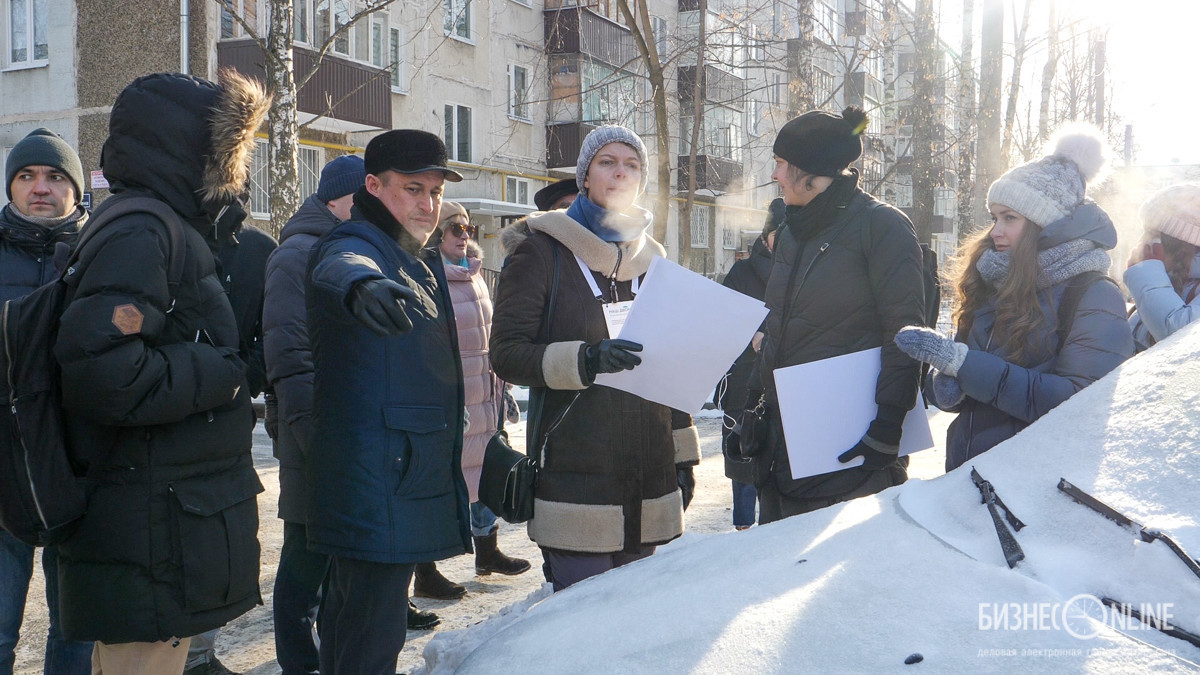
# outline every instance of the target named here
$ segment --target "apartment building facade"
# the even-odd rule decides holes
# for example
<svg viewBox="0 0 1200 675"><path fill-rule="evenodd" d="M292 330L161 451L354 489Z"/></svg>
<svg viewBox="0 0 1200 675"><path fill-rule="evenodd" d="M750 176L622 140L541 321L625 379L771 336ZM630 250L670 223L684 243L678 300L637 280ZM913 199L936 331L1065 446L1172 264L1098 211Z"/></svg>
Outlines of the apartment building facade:
<svg viewBox="0 0 1200 675"><path fill-rule="evenodd" d="M911 180L906 177L905 100L911 89L911 42L905 47L904 13L890 0L815 0L806 31L794 5L776 0L709 0L702 9L698 0L645 0L652 30L636 37L614 0L423 0L369 5L363 0L293 0L296 77L306 83L299 92L301 194L313 192L322 164L340 154L360 151L374 134L393 127L415 127L442 134L464 182L447 186L447 197L465 203L480 230L488 269L501 266L498 231L534 208L531 195L552 180L572 175L582 137L599 124L620 123L635 129L653 149L658 131L646 64L637 47L639 37L652 45L663 65L666 88L669 154L651 156L651 191L667 190L672 195L664 242L671 257L719 279L760 231L765 207L778 192L770 180L773 139L793 108L798 79L806 78L814 105L834 111L850 103L866 108L872 120L860 169L865 188L902 207L911 206ZM253 35L267 33L270 0L132 0L119 6L94 0L43 0L0 0L0 154L37 126L48 126L78 148L86 170L96 172L94 198L106 196L98 162L111 104L122 87L139 74L179 69L212 79L225 66L263 78L265 57ZM252 217L268 219L268 158L265 132L256 151L250 195ZM955 238L952 173L947 171L938 233ZM798 66L794 57L802 39L811 39L809 63ZM672 183L657 186L657 164L671 163ZM954 137L949 105L944 140ZM322 57L320 47L337 32Z"/></svg>

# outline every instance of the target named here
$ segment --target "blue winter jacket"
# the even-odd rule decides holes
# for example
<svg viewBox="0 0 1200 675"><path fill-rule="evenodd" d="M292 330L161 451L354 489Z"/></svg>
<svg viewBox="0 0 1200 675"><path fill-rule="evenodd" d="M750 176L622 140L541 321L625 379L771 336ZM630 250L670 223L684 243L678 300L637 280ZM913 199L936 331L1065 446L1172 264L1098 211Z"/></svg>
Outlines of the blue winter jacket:
<svg viewBox="0 0 1200 675"><path fill-rule="evenodd" d="M1082 295L1063 346L1057 344L1058 308L1068 280L1039 291L1038 297L1047 324L1029 339L1053 356L1027 368L1006 361L1007 356L994 339L995 307L991 301L976 312L966 343L970 349L956 377L965 397L961 402L934 400L941 409L960 413L949 428L946 450L946 471L953 469L1011 437L1092 382L1098 380L1134 353L1133 341L1126 319L1124 299L1116 285L1102 280L1093 283ZM1085 202L1074 214L1043 229L1038 244L1042 250L1075 238L1087 238L1110 250L1116 244L1116 231L1107 215L1091 202Z"/></svg>
<svg viewBox="0 0 1200 675"><path fill-rule="evenodd" d="M1184 285L1184 296L1197 295L1188 302L1176 292L1161 260L1147 260L1128 268L1123 276L1137 310L1130 316L1129 323L1139 350L1144 350L1189 324L1200 314L1200 294L1196 294L1196 289L1200 282L1200 254L1192 259L1188 281Z"/></svg>
<svg viewBox="0 0 1200 675"><path fill-rule="evenodd" d="M471 551L467 489L461 470L464 398L455 324L442 262L435 249L427 249L415 258L355 209L353 219L342 223L317 243L310 261L311 275L307 287L308 323L315 367L313 436L308 458L309 496L307 531L309 547L318 552L381 563L412 563L438 560ZM358 323L347 310L346 299L354 283L386 277L412 288L420 298L405 305L414 329L402 335L382 338Z"/></svg>

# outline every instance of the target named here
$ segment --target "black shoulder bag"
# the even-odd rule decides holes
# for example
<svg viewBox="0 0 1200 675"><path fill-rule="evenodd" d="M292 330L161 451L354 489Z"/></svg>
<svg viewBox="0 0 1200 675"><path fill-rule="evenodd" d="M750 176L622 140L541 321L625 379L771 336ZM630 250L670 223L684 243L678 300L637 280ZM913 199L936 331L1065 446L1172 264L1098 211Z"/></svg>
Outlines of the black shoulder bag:
<svg viewBox="0 0 1200 675"><path fill-rule="evenodd" d="M503 427L503 408L501 408L499 427L486 446L478 491L479 500L495 514L510 523L523 523L533 518L534 491L537 475L537 459L512 448L506 431ZM556 302L559 280L559 252L557 242L553 249L554 256L552 284L540 333L543 342L548 342L551 318ZM533 410L531 405L528 418L532 422ZM534 425L530 423L526 428L533 429Z"/></svg>

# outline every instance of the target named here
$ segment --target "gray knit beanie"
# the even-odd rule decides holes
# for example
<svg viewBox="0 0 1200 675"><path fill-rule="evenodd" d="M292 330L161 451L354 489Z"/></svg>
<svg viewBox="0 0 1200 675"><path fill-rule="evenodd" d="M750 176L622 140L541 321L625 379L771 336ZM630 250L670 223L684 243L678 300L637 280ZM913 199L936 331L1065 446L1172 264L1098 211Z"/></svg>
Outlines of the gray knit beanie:
<svg viewBox="0 0 1200 675"><path fill-rule="evenodd" d="M639 194L644 192L648 183L648 161L647 150L641 138L630 129L617 125L605 125L597 128L590 132L582 144L577 162L575 179L581 193L586 195L587 191L584 185L591 162L599 150L610 143L617 142L624 143L635 150L642 165L641 179L639 189Z"/></svg>
<svg viewBox="0 0 1200 675"><path fill-rule="evenodd" d="M1200 183L1186 183L1167 187L1155 193L1144 202L1139 211L1139 217L1146 232L1150 234L1164 234L1200 247Z"/></svg>
<svg viewBox="0 0 1200 675"><path fill-rule="evenodd" d="M82 199L84 182L81 162L76 152L59 136L47 128L40 128L33 131L15 145L9 153L6 162L6 179L5 184L7 197L12 200L11 185L18 171L28 166L40 165L52 167L62 171L74 184L76 204Z"/></svg>
<svg viewBox="0 0 1200 675"><path fill-rule="evenodd" d="M1050 151L1043 157L1011 169L991 185L988 192L987 204L999 204L1012 209L1040 227L1045 227L1071 214L1084 200L1087 184L1100 176L1107 163L1106 145L1099 131L1089 125L1074 125L1059 131L1049 144Z"/></svg>

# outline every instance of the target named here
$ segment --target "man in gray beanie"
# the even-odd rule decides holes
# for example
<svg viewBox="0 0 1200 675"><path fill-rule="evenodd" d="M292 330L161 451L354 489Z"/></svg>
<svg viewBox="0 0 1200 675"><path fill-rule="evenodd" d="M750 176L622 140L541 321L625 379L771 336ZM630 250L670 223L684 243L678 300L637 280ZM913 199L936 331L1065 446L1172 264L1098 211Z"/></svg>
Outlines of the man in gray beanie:
<svg viewBox="0 0 1200 675"><path fill-rule="evenodd" d="M0 302L20 297L57 277L54 252L58 243L73 245L87 217L86 211L79 206L82 181L81 163L75 152L57 135L44 128L30 133L11 150L6 161L6 191L10 202L0 212ZM20 541L4 530L0 530L0 672L11 672L34 561L34 548ZM47 580L46 597L50 623L44 665L45 672L64 673L91 673L92 642L64 641L59 623L58 598L58 550L52 546L43 550L42 567Z"/></svg>

